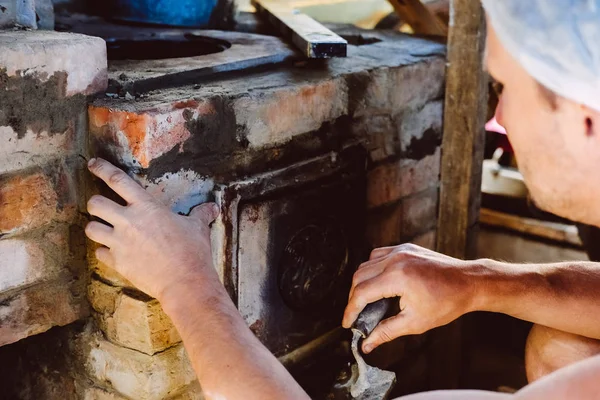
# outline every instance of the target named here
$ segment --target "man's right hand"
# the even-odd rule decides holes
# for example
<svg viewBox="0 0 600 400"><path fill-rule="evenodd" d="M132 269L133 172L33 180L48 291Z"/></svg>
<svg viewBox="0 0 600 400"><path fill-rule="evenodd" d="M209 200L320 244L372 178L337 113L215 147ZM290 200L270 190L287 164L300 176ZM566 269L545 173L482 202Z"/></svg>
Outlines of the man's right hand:
<svg viewBox="0 0 600 400"><path fill-rule="evenodd" d="M404 244L399 246L376 249L371 254L370 260L362 264L354 275L349 298L342 325L347 328L351 326L365 306L383 298L400 297L400 313L381 322L363 343L363 352L368 353L378 346L401 336L424 333L429 330L449 323L466 313L474 311L477 291L473 278L484 270L475 262L462 261L410 244Z"/></svg>

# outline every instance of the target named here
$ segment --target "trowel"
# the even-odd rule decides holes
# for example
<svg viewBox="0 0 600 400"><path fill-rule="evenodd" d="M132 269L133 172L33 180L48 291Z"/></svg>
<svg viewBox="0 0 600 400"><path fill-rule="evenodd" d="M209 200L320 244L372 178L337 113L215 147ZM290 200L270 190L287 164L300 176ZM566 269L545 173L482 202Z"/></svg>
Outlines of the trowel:
<svg viewBox="0 0 600 400"><path fill-rule="evenodd" d="M353 335L351 347L355 362L351 367L350 371L345 371L342 376L334 386L330 399L341 400L387 400L396 382L396 376L394 372L382 370L378 368L368 365L363 358L360 348L363 339L367 337L384 317L392 304L393 299L382 299L365 307L351 328Z"/></svg>

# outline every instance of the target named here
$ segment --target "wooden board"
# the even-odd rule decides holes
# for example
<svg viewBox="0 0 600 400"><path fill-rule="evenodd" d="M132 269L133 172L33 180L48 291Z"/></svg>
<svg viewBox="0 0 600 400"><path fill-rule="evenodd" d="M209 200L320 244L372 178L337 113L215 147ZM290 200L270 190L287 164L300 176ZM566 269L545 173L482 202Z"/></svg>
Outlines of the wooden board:
<svg viewBox="0 0 600 400"><path fill-rule="evenodd" d="M252 0L252 5L256 8L257 12L261 17L266 19L272 24L287 38L292 41L301 52L308 58L319 58L346 57L347 53L347 41L308 16L296 10L280 0Z"/></svg>
<svg viewBox="0 0 600 400"><path fill-rule="evenodd" d="M583 245L576 226L561 223L545 221L508 214L488 209L481 209L480 216L480 222L485 225L502 228L524 234L575 246L582 247Z"/></svg>

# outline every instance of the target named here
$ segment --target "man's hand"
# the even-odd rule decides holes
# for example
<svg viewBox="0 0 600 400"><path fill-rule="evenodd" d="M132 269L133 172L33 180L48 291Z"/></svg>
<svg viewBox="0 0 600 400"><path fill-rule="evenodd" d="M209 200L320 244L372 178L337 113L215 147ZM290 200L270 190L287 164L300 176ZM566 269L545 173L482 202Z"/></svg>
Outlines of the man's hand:
<svg viewBox="0 0 600 400"><path fill-rule="evenodd" d="M91 159L88 166L91 172L103 181L128 203L122 206L102 196L93 196L88 203L88 213L105 221L112 226L93 221L88 224L85 231L89 238L105 246L97 249L96 256L100 261L113 268L146 294L161 300L170 287L176 287L182 282L197 281L204 288L220 288L220 283L212 262L209 225L218 216L219 210L215 204L204 204L193 209L189 217L177 215L156 200L123 171L102 159Z"/></svg>
<svg viewBox="0 0 600 400"><path fill-rule="evenodd" d="M464 314L473 311L473 302L476 293L470 277L479 270L474 263L459 260L410 244L405 244L400 246L376 249L372 253L369 261L362 264L354 275L347 308L344 315L343 326L349 328L366 305L384 298L400 297L400 307L401 311L398 315L381 322L363 343L363 352L368 353L378 346L403 335L420 334L429 330L449 323Z"/></svg>

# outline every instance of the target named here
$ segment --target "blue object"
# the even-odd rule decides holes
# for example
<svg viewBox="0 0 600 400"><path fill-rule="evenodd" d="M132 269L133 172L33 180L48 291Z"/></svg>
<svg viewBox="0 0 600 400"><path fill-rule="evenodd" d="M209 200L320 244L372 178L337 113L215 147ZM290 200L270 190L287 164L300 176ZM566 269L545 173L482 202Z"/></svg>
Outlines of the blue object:
<svg viewBox="0 0 600 400"><path fill-rule="evenodd" d="M219 0L112 0L114 5L112 17L116 19L134 22L187 27L207 27Z"/></svg>

